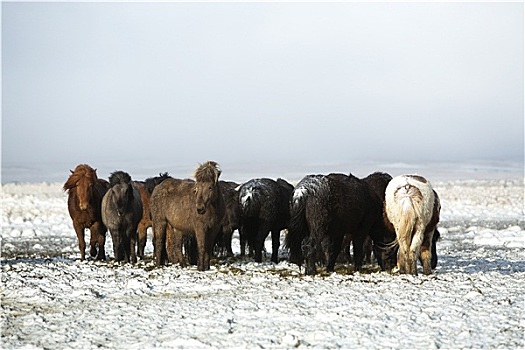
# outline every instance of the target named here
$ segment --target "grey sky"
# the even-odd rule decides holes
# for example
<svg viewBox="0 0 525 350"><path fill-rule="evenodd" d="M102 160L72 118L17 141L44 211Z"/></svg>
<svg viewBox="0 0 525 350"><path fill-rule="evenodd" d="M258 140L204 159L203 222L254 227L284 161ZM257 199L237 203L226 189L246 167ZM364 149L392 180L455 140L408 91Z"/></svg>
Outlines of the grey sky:
<svg viewBox="0 0 525 350"><path fill-rule="evenodd" d="M371 160L405 161L441 161L483 159L523 159L524 107L524 52L523 3L100 3L3 3L2 13L2 164L41 162L95 163L120 159L135 159L139 162L200 162L211 158L220 162L282 162L293 164Z"/></svg>

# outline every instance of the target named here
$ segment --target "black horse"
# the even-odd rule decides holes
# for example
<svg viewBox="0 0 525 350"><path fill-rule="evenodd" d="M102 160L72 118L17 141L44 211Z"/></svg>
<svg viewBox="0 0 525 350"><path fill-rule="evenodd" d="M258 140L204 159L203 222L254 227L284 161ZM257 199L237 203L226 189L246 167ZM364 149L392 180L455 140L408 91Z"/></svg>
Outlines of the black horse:
<svg viewBox="0 0 525 350"><path fill-rule="evenodd" d="M381 172L375 172L362 179L370 188L377 197L376 200L380 201L381 205L383 205L386 187L392 178L389 174ZM351 257L350 248L353 238L351 233L349 233L344 236L342 248L343 247L337 260L339 262L344 263L348 263L352 261ZM374 246L371 238L369 235L365 238L364 245L364 263L370 264L372 261L371 257ZM396 251L392 251L392 255L396 253ZM379 254L378 250L375 254Z"/></svg>
<svg viewBox="0 0 525 350"><path fill-rule="evenodd" d="M336 174L328 175L308 175L298 183L293 193L290 205L290 222L285 243L290 252L290 261L301 265L306 259L306 274L311 275L317 273L315 264L319 257L324 251L322 244L323 240L327 241L328 260L326 264L327 271L334 271L336 260L341 248L344 234L352 234L354 257L354 268L358 272L362 265L364 253L363 246L366 237L370 235L377 250L377 258L382 268L389 269L395 265L395 254L392 254L390 244L395 240L395 236L385 227L382 215L382 204L368 184L352 175Z"/></svg>
<svg viewBox="0 0 525 350"><path fill-rule="evenodd" d="M280 231L288 227L289 215L289 200L294 187L283 179L274 180L266 178L260 178L258 179L252 179L240 186L239 193L239 200L241 216L241 226L240 230L241 246L241 257L245 252L245 243L248 241L250 252L254 251L254 257L256 262L262 262L262 253L264 246L264 242L270 231L272 238L272 255L271 260L276 263L278 262L278 250L280 243Z"/></svg>
<svg viewBox="0 0 525 350"><path fill-rule="evenodd" d="M234 255L231 247L233 232L240 228L240 208L238 198L238 192L235 190L239 187L238 183L230 181L224 181L220 180L219 184L225 203L225 214L222 220L220 229L215 241L214 252L217 256L225 255L230 257Z"/></svg>
<svg viewBox="0 0 525 350"><path fill-rule="evenodd" d="M109 179L110 187L102 199L102 219L112 236L115 259L118 261L123 261L135 263L137 261L136 252L137 228L143 214L142 202L139 190L133 184L130 176L126 172L120 171L113 172Z"/></svg>

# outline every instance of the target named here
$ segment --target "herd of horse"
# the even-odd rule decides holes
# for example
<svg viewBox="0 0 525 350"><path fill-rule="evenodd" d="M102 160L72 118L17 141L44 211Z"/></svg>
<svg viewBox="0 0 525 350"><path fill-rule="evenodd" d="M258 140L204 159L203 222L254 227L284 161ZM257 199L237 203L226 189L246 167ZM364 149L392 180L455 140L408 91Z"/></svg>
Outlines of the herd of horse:
<svg viewBox="0 0 525 350"><path fill-rule="evenodd" d="M285 248L289 254L289 261L305 268L305 274L312 275L317 273L317 266L324 265L329 273L334 271L336 263L341 260L348 262L351 257L355 271L359 271L372 252L381 270L417 275L417 261L421 262L423 274L430 274L437 264L436 242L439 237L438 225L441 201L427 179L417 175L403 175L392 178L389 174L377 172L360 179L351 174L307 175L294 186L283 179L255 178L242 184L219 180L221 170L217 162L207 161L196 168L193 179L175 179L166 173L140 181L133 181L127 172L114 171L107 180L97 178L96 170L86 164L79 164L71 173L63 187L68 193L68 208L78 240L81 260L85 259L85 230L90 229L90 256L100 260L106 259L105 247L106 231L110 231L115 261L137 263L137 256L143 260L148 228L152 228L153 257L157 267L170 263L185 267L188 263L196 265L202 271L210 269L210 260L213 255L233 256L231 244L234 231L238 229L241 246L240 256L245 256L248 246L248 255L258 262L263 260L264 241L271 232L272 242L271 261L277 263L281 232L285 232Z"/></svg>

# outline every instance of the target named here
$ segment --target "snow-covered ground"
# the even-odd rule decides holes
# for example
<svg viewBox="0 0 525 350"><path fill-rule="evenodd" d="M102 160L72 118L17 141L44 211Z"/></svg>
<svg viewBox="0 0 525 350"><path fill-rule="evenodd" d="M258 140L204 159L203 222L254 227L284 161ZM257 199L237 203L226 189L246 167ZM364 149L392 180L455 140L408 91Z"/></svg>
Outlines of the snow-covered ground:
<svg viewBox="0 0 525 350"><path fill-rule="evenodd" d="M379 272L375 266L365 266L365 272L353 274L351 266L339 266L336 273L307 277L295 266L283 261L276 265L268 261L258 264L248 259L215 260L210 272L198 272L195 267L182 269L177 266L155 268L149 259L134 265L117 265L113 262L80 261L76 238L67 212L66 195L61 189L61 183L12 183L2 185L1 298L1 344L2 349L23 348L108 348L112 349L175 348L525 348L525 261L524 178L503 178L489 179L431 181L441 198L442 210L440 229L442 238L438 245L439 265L431 276L402 276ZM111 240L109 234L105 250L112 259ZM234 236L234 251L239 252L238 236ZM152 246L149 239L146 252L151 256ZM280 257L286 259L286 251L280 251ZM267 250L271 253L271 243L267 240Z"/></svg>

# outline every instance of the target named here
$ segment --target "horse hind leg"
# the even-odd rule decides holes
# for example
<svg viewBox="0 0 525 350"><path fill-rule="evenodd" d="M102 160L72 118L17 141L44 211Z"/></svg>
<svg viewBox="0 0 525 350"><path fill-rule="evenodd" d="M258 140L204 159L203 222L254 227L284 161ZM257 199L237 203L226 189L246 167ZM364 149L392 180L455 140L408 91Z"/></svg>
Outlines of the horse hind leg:
<svg viewBox="0 0 525 350"><path fill-rule="evenodd" d="M363 245L364 253L365 259L364 257L364 262L367 264L371 264L372 262L372 257L373 243L371 238L368 234L364 241Z"/></svg>
<svg viewBox="0 0 525 350"><path fill-rule="evenodd" d="M271 261L275 263L279 262L278 252L280 244L280 230L276 229L275 229L271 231L272 243L272 252Z"/></svg>
<svg viewBox="0 0 525 350"><path fill-rule="evenodd" d="M322 251L322 237L326 237L325 236L323 228L313 227L310 230L310 234L303 240L301 248L302 248L302 253L305 259L305 273L308 275L315 275L317 272L316 266L317 258L321 248Z"/></svg>
<svg viewBox="0 0 525 350"><path fill-rule="evenodd" d="M340 235L332 236L332 235L328 237L328 257L326 267L327 272L333 272L335 269L335 265L337 261L337 258L341 252L344 235Z"/></svg>
<svg viewBox="0 0 525 350"><path fill-rule="evenodd" d="M415 233L412 239L410 246L408 261L408 273L413 274L411 275L417 276L417 262L420 255L421 248L424 238L424 230L418 228ZM429 262L428 261L430 267L430 260Z"/></svg>
<svg viewBox="0 0 525 350"><path fill-rule="evenodd" d="M397 267L399 268L399 272L400 274L404 274L408 273L408 267L407 265L408 263L409 247L407 247L407 243L400 240L399 245L398 255L397 262Z"/></svg>
<svg viewBox="0 0 525 350"><path fill-rule="evenodd" d="M306 237L302 243L302 254L305 260L305 275L313 275L317 274L316 263L317 253L317 249L315 248L316 244L311 237Z"/></svg>
<svg viewBox="0 0 525 350"><path fill-rule="evenodd" d="M241 227L239 230L240 246L240 256L243 257L245 256L246 252L246 245L247 241L246 236L246 229L245 227Z"/></svg>
<svg viewBox="0 0 525 350"><path fill-rule="evenodd" d="M234 230L233 229L229 229L224 237L224 240L227 252L227 256L229 257L233 257L234 255L232 248L232 239Z"/></svg>
<svg viewBox="0 0 525 350"><path fill-rule="evenodd" d="M353 243L354 263L354 271L358 272L359 271L360 271L363 264L364 259L365 255L365 241L366 235L361 234L363 233L359 233L354 235Z"/></svg>
<svg viewBox="0 0 525 350"><path fill-rule="evenodd" d="M434 229L426 231L424 235L423 241L421 247L419 258L423 267L423 275L427 275L431 274L432 268L435 268L434 262L435 260L437 264L437 260L433 253L435 250L433 245L433 241Z"/></svg>
<svg viewBox="0 0 525 350"><path fill-rule="evenodd" d="M255 237L253 245L254 251L254 260L259 263L262 262L262 253L264 248L264 244L266 237L267 237L270 230L266 224L261 224L258 229ZM273 238L273 233L272 236ZM273 256L273 251L272 254Z"/></svg>
<svg viewBox="0 0 525 350"><path fill-rule="evenodd" d="M156 261L156 266L159 267L165 264L167 259L166 248L166 238L167 222L164 220L154 219L152 229L153 233L154 251L154 257Z"/></svg>

